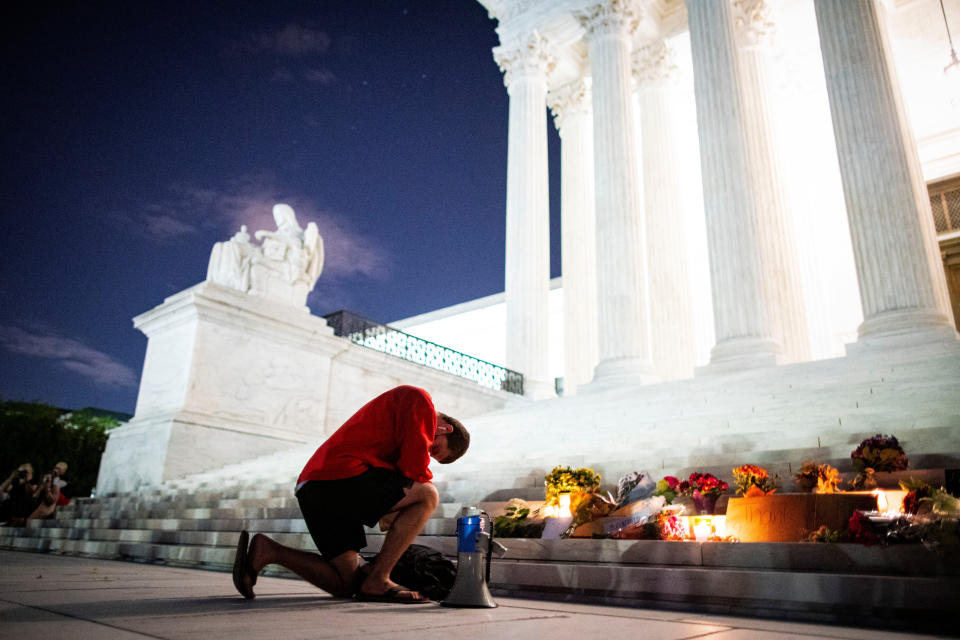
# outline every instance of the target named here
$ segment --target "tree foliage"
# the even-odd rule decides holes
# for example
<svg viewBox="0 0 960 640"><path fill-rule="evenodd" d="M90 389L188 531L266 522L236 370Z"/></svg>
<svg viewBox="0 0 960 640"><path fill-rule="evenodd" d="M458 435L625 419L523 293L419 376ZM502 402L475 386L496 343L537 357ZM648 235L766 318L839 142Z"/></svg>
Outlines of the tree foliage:
<svg viewBox="0 0 960 640"><path fill-rule="evenodd" d="M121 423L112 417L85 410L69 412L46 404L11 401L2 401L0 405L0 458L0 474L4 477L22 463L29 462L34 466L34 478L36 482L59 461L65 461L69 467L63 479L69 483L63 492L69 497L88 496L96 484L101 456L106 445L108 431Z"/></svg>

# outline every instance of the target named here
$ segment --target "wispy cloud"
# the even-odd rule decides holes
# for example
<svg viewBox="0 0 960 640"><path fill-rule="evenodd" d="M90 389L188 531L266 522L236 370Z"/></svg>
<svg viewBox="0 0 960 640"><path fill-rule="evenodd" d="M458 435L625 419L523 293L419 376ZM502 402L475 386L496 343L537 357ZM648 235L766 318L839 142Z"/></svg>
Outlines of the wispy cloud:
<svg viewBox="0 0 960 640"><path fill-rule="evenodd" d="M12 353L52 360L59 367L82 375L98 385L116 387L136 387L136 374L128 367L105 353L90 347L76 340L52 334L33 333L14 326L0 326L0 348Z"/></svg>
<svg viewBox="0 0 960 640"><path fill-rule="evenodd" d="M198 230L194 224L177 217L177 213L171 210L164 210L160 207L154 206L148 206L145 212L145 231L148 235L162 240L195 234Z"/></svg>
<svg viewBox="0 0 960 640"><path fill-rule="evenodd" d="M327 32L310 23L288 23L280 27L252 34L246 37L230 41L224 48L224 55L231 58L269 54L282 57L295 58L325 53L331 45L331 38Z"/></svg>
<svg viewBox="0 0 960 640"><path fill-rule="evenodd" d="M331 70L323 68L315 68L304 71L304 79L308 82L325 86L330 86L334 85L338 82L338 78Z"/></svg>
<svg viewBox="0 0 960 640"><path fill-rule="evenodd" d="M169 203L148 203L136 208L132 211L113 210L108 213L109 218L123 224L133 232L161 244L166 244L177 240L183 237L197 234L199 230L196 224L186 218L175 208Z"/></svg>

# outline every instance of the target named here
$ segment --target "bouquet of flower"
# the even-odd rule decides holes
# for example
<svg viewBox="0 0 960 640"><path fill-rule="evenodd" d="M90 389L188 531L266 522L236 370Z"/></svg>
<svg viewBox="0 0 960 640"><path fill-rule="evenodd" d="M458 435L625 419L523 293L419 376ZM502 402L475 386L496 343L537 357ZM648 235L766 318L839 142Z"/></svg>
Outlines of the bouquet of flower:
<svg viewBox="0 0 960 640"><path fill-rule="evenodd" d="M795 476L798 485L802 488L808 491L812 490L816 493L820 494L825 493L833 493L837 491L841 481L838 470L828 464L823 464L819 465L814 461L805 461L799 472Z"/></svg>
<svg viewBox="0 0 960 640"><path fill-rule="evenodd" d="M689 477L688 487L687 491L695 498L701 495L711 498L715 498L719 496L722 491L727 489L728 485L725 481L721 481L713 475L708 473L704 474L693 472Z"/></svg>
<svg viewBox="0 0 960 640"><path fill-rule="evenodd" d="M665 511L661 511L657 516L657 524L659 528L660 539L672 541L681 541L686 539L686 532L680 520L674 515Z"/></svg>
<svg viewBox="0 0 960 640"><path fill-rule="evenodd" d="M601 475L589 468L572 469L571 467L562 467L558 466L545 476L546 498L546 505L555 505L559 503L559 494L564 493L571 493L571 510L575 512L580 500L584 498L587 494L594 493L600 485Z"/></svg>
<svg viewBox="0 0 960 640"><path fill-rule="evenodd" d="M689 483L685 482L681 483L676 477L670 476L666 476L656 483L656 488L653 494L655 496L663 496L666 500L666 504L671 504L676 497L684 493L684 489L681 485L689 486Z"/></svg>
<svg viewBox="0 0 960 640"><path fill-rule="evenodd" d="M878 434L874 436L863 440L857 448L851 453L854 469L861 474L868 468L872 469L876 472L889 472L906 470L908 466L908 459L903 449L900 445L896 437Z"/></svg>
<svg viewBox="0 0 960 640"><path fill-rule="evenodd" d="M626 505L629 499L631 493L642 481L645 476L642 472L633 472L619 478L616 498L618 507Z"/></svg>
<svg viewBox="0 0 960 640"><path fill-rule="evenodd" d="M877 534L873 525L869 519L862 511L856 510L849 520L848 525L849 536L851 542L860 543L866 546L871 546L878 543L880 539Z"/></svg>
<svg viewBox="0 0 960 640"><path fill-rule="evenodd" d="M743 465L732 470L738 488L737 494L746 497L753 497L771 494L776 491L776 478L770 478L767 470L755 465Z"/></svg>

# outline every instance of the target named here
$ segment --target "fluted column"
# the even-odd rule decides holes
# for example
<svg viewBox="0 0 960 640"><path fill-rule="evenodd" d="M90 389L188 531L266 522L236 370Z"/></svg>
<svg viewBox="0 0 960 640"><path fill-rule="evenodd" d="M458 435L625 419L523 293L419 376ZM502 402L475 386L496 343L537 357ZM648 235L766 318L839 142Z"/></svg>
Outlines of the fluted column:
<svg viewBox="0 0 960 640"><path fill-rule="evenodd" d="M781 342L787 361L805 361L810 359L810 340L794 232L790 223L781 174L781 165L768 98L771 88L767 63L774 29L767 0L733 0L732 4L735 32L738 41L741 87L746 120L750 125L746 130L750 152L756 159L756 179L754 183L761 219L758 229L766 300L769 305L771 326L775 336Z"/></svg>
<svg viewBox="0 0 960 640"><path fill-rule="evenodd" d="M602 386L617 384L641 384L657 380L651 361L648 296L643 220L630 83L630 37L640 18L636 3L629 0L607 0L577 14L586 31L593 85L593 119L596 192L599 363L593 380Z"/></svg>
<svg viewBox="0 0 960 640"><path fill-rule="evenodd" d="M875 0L814 0L835 137L865 321L859 327L860 343L884 342L883 338L955 339L948 296L927 197L920 172L915 143L910 132L895 75L881 7Z"/></svg>
<svg viewBox="0 0 960 640"><path fill-rule="evenodd" d="M774 336L769 314L761 255L761 202L757 201L756 158L750 152L749 128L754 124L748 121L740 90L741 80L729 2L715 0L686 0L692 52L700 151L716 339L717 343L711 351L711 368L742 368L776 364L781 348Z"/></svg>
<svg viewBox="0 0 960 640"><path fill-rule="evenodd" d="M595 201L593 158L593 135L590 103L591 99L589 80L579 80L548 93L548 99L561 140L561 241L564 306L564 395L574 395L579 387L591 380L598 361L597 326L597 275L596 252Z"/></svg>
<svg viewBox="0 0 960 640"><path fill-rule="evenodd" d="M535 32L518 46L494 48L494 58L505 74L504 80L509 96L508 154L507 171L505 295L507 316L506 339L506 366L524 373L524 394L536 398L547 397L556 394L548 370L549 219L548 168L546 105L546 76L554 64L543 38Z"/></svg>
<svg viewBox="0 0 960 640"><path fill-rule="evenodd" d="M638 99L641 134L644 206L646 223L650 294L652 357L654 366L661 379L678 379L692 376L695 359L695 337L689 275L687 246L689 241L684 222L682 172L678 153L674 102L676 98L677 70L674 53L663 40L636 51L632 54L633 72Z"/></svg>

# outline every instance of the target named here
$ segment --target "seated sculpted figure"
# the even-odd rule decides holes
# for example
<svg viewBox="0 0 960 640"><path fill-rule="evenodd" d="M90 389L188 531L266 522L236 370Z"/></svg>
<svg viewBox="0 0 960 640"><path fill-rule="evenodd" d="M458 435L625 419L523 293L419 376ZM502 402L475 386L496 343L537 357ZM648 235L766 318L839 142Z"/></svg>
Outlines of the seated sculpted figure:
<svg viewBox="0 0 960 640"><path fill-rule="evenodd" d="M312 289L322 270L324 255L323 242L315 223L310 221L305 231L299 226L293 209L285 204L278 204L272 209L277 231L260 230L254 233L255 239L261 242L259 246L251 242L245 226L229 241L215 244L211 254L207 279L249 294L299 306L305 305L307 295Z"/></svg>
<svg viewBox="0 0 960 640"><path fill-rule="evenodd" d="M257 248L250 243L250 237L246 225L242 225L241 230L228 241L216 243L212 250L208 267L207 280L221 284L245 292L249 289L249 272L250 260Z"/></svg>

